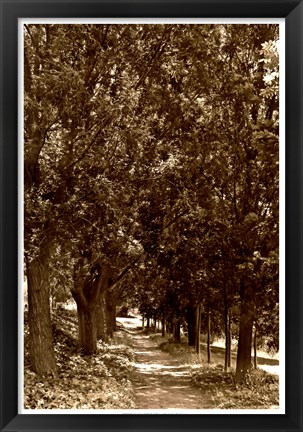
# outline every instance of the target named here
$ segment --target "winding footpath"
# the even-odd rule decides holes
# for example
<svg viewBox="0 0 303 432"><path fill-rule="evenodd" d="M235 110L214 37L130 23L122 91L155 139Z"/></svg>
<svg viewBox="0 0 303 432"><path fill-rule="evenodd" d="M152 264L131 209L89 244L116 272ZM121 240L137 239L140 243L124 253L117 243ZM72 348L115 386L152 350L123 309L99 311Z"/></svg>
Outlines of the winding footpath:
<svg viewBox="0 0 303 432"><path fill-rule="evenodd" d="M178 364L178 360L169 354L160 350L155 342L131 325L133 321L129 320L122 324L132 340L132 348L134 351L136 360L134 364L135 370L133 381L136 393L136 401L137 409L151 409L155 410L162 409L194 410L209 409L213 408L210 400L199 389L194 387L191 383L187 366Z"/></svg>

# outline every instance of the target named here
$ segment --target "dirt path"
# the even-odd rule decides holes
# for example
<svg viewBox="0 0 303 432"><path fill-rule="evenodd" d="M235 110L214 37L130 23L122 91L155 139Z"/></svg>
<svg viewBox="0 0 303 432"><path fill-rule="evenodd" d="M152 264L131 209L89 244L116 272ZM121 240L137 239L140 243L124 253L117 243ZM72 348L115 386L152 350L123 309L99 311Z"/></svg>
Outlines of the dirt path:
<svg viewBox="0 0 303 432"><path fill-rule="evenodd" d="M127 322L127 333L132 338L133 348L136 358L134 380L133 380L136 393L136 397L137 409L208 409L212 408L211 401L196 388L191 385L190 379L187 367L183 365L179 365L177 360L173 358L170 354L162 351L158 348L155 342L141 332L132 327Z"/></svg>

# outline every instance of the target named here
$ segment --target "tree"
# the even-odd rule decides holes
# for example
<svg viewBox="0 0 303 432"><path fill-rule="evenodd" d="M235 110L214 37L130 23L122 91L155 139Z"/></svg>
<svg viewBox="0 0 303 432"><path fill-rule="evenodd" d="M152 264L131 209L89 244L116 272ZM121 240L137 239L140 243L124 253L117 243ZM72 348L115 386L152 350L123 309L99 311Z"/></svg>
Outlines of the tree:
<svg viewBox="0 0 303 432"><path fill-rule="evenodd" d="M188 321L190 343L195 339L193 329L193 311L201 304L211 304L218 291L226 289L226 306L239 294L242 310L240 320L239 363L246 370L250 330L255 319L256 295L265 289L259 276L263 261L276 249L277 231L277 103L275 79L266 85L265 76L275 76L277 66L271 42L275 39L276 26L192 25L137 25L30 25L25 27L25 235L26 269L28 276L32 366L37 373L57 373L53 353L49 305L49 267L67 261L66 274L78 309L80 346L88 353L95 353L98 331L111 333L115 306L123 281L136 267L156 276L149 292L154 304L146 300L146 283L141 283L142 311L170 320ZM238 292L228 284L223 288L224 272L233 272L237 277L235 284ZM44 359L44 352L49 352L49 360ZM109 317L104 328L104 314ZM162 292L156 292L160 283Z"/></svg>
<svg viewBox="0 0 303 432"><path fill-rule="evenodd" d="M222 87L219 98L222 102L224 111L218 112L218 122L225 125L220 134L221 146L217 146L215 152L228 163L221 178L216 179L216 188L221 194L220 200L218 195L218 203L225 201L229 209L229 240L230 246L229 253L238 267L240 300L241 304L236 380L240 383L251 364L252 333L256 303L256 293L262 288L258 284L258 276L260 269L260 262L254 259L256 253L260 253L264 258L277 247L278 163L277 96L274 90L271 98L267 97L265 78L267 73L262 66L264 54L262 44L276 37L275 26L263 26L249 27L243 26L231 27L227 26L224 33L222 54L228 63L224 71L233 72L233 79L221 78Z"/></svg>

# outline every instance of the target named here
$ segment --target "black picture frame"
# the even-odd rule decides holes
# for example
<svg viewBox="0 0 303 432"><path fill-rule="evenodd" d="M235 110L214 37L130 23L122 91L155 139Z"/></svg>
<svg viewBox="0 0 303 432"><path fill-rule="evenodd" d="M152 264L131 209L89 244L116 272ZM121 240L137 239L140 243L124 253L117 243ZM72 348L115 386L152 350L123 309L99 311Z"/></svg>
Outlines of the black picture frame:
<svg viewBox="0 0 303 432"><path fill-rule="evenodd" d="M302 79L303 75L302 64L302 34L303 8L302 1L294 0L207 0L199 0L101 1L88 1L0 0L1 63L1 191L0 195L1 215L0 303L1 307L1 372L0 419L1 431L160 431L299 431L303 431L302 352L303 343L302 294L302 213ZM158 18L285 18L286 26L286 263L286 414L276 415L268 414L192 415L180 414L176 415L136 414L99 415L71 414L64 415L18 414L18 230L18 31L18 18L68 18L106 17L111 18L145 17Z"/></svg>

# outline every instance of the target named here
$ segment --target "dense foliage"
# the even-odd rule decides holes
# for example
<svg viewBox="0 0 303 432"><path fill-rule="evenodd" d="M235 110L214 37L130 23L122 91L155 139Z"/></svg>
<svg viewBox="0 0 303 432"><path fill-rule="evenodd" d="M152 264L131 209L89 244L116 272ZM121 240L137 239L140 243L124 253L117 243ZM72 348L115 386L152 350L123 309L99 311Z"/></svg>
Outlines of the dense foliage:
<svg viewBox="0 0 303 432"><path fill-rule="evenodd" d="M147 319L162 320L179 338L180 326L188 330L191 345L196 312L203 315L197 326L205 331L226 335L227 347L232 335L239 339L237 379L240 383L249 369L253 329L268 339L271 349L278 349L278 315L279 311L278 266L279 123L278 108L278 26L265 24L251 25L141 25L30 25L24 27L24 90L25 258L29 297L30 360L32 369L40 375L60 376L59 359L54 350L49 299L72 297L77 303L80 347L88 354L97 354L99 338L106 340L114 331L116 306L122 303L137 305Z"/></svg>

